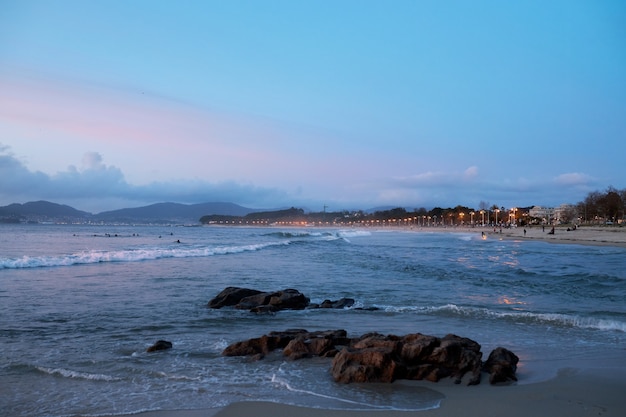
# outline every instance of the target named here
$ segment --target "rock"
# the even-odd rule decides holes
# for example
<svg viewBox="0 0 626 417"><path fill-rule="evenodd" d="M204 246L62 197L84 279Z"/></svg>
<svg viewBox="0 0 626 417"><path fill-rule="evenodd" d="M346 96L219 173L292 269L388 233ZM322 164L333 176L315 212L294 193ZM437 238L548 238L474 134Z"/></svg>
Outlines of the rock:
<svg viewBox="0 0 626 417"><path fill-rule="evenodd" d="M339 382L391 382L397 378L417 380L425 379L434 382L446 377L454 377L456 383L460 383L465 374L470 373L469 385L480 383L481 359L480 345L471 339L450 335L441 338L419 334L412 334L401 337L390 335L386 336L372 332L352 341L349 348L341 351L334 358L332 368L333 378ZM387 366L391 369L374 369L378 366Z"/></svg>
<svg viewBox="0 0 626 417"><path fill-rule="evenodd" d="M336 355L337 351L336 347L339 345L347 345L350 341L345 330L328 330L328 331L305 333L298 335L290 341L283 351L283 355L290 359L295 360L313 356L326 357L332 357Z"/></svg>
<svg viewBox="0 0 626 417"><path fill-rule="evenodd" d="M238 309L246 309L256 313L273 313L278 311L287 309L298 310L307 308L311 309L320 308L345 309L351 307L355 304L355 299L345 297L334 301L326 300L321 304L314 304L310 303L310 299L296 289L286 289L281 291L269 292L265 292L253 289L236 287L227 287L215 297L209 301L208 307L218 309L227 306L233 306ZM358 310L378 310L374 307L365 309L361 308L355 308Z"/></svg>
<svg viewBox="0 0 626 417"><path fill-rule="evenodd" d="M261 293L261 291L251 289L235 287L227 287L211 300L209 302L207 307L217 309L227 306L233 306L239 303L243 298L252 296Z"/></svg>
<svg viewBox="0 0 626 417"><path fill-rule="evenodd" d="M394 357L394 352L389 349L382 347L367 347L362 349L346 348L341 350L333 359L331 367L331 373L335 381L342 383L385 382L393 382L397 377L397 370L398 364Z"/></svg>
<svg viewBox="0 0 626 417"><path fill-rule="evenodd" d="M276 307L271 305L260 305L249 309L251 310L249 311L251 312L259 314L270 314L278 312L280 310Z"/></svg>
<svg viewBox="0 0 626 417"><path fill-rule="evenodd" d="M489 356L483 367L483 370L489 373L490 377L489 379L491 384L502 383L513 381L517 381L516 370L519 359L514 353L502 347L498 347L492 351Z"/></svg>
<svg viewBox="0 0 626 417"><path fill-rule="evenodd" d="M267 312L268 309L258 309L262 306L271 306L271 311L278 311L288 309L300 310L306 308L308 305L310 300L296 289L286 289L282 291L258 293L241 299L234 307L238 309L247 309L253 311Z"/></svg>
<svg viewBox="0 0 626 417"><path fill-rule="evenodd" d="M276 349L285 347L289 341L278 335L265 335L258 338L254 338L232 344L227 347L221 354L225 356L256 356L257 359L261 359L266 355Z"/></svg>
<svg viewBox="0 0 626 417"><path fill-rule="evenodd" d="M301 329L292 329L280 332L272 332L259 338L254 338L232 344L227 347L221 354L225 356L250 356L260 359L274 350L279 349L283 349L283 355L288 357L294 360L314 356L330 357L336 355L336 345L347 345L350 341L345 330L331 330L315 332L311 332Z"/></svg>
<svg viewBox="0 0 626 417"><path fill-rule="evenodd" d="M275 349L283 349L283 355L293 360L311 357L332 357L331 373L334 380L341 383L364 382L392 382L397 379L426 380L436 382L443 378L452 377L456 383L461 383L467 374L467 385L480 384L482 369L491 373L490 382L494 383L516 380L515 373L518 358L511 352L503 348L497 348L491 354L483 367L481 345L470 339L451 334L441 338L417 333L404 336L386 335L378 333L368 333L356 338L348 338L345 330L331 330L316 332L309 332L303 329L293 329L280 332L272 332L267 335L230 345L222 353L226 356L249 356L259 359Z"/></svg>
<svg viewBox="0 0 626 417"><path fill-rule="evenodd" d="M471 372L471 378L468 384L473 385L480 383L482 364L482 356L480 344L470 339L450 334L442 338L438 347L436 347L426 361L430 363L437 363L442 370L450 370L449 376L455 377L455 383L460 383L463 377L466 373Z"/></svg>
<svg viewBox="0 0 626 417"><path fill-rule="evenodd" d="M328 300L324 300L319 306L319 308L326 308L339 309L348 308L353 306L355 302L355 300L351 298L341 298L341 299L334 301Z"/></svg>
<svg viewBox="0 0 626 417"><path fill-rule="evenodd" d="M163 340L158 340L156 343L151 346L147 348L146 352L153 352L163 350L171 349L173 346L172 342L167 341Z"/></svg>

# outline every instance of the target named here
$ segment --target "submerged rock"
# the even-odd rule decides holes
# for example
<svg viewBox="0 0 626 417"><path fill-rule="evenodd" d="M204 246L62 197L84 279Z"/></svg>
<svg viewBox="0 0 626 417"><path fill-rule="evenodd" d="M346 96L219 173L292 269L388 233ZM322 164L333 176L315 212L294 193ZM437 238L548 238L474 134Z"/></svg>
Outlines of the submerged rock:
<svg viewBox="0 0 626 417"><path fill-rule="evenodd" d="M147 352L153 352L163 350L171 349L173 346L172 342L167 341L163 340L158 340L156 343L146 349Z"/></svg>

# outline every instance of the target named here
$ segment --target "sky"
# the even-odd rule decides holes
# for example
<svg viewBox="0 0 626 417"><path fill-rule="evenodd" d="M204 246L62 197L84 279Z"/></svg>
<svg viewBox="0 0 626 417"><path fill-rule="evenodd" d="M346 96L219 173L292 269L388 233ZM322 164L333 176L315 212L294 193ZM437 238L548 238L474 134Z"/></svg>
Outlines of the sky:
<svg viewBox="0 0 626 417"><path fill-rule="evenodd" d="M430 208L462 205L478 209L481 202L504 207L551 206L582 201L589 192L626 187L626 1L401 1L275 1L140 1L1 0L0 5L0 205L47 200L95 213L162 202L231 202L252 208L301 207L313 211L367 209L378 207Z"/></svg>

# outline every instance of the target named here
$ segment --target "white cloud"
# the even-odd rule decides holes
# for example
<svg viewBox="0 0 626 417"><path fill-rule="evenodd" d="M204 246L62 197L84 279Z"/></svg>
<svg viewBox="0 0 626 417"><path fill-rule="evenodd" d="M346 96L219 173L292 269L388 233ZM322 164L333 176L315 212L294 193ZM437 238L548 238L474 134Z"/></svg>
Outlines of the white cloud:
<svg viewBox="0 0 626 417"><path fill-rule="evenodd" d="M588 185L593 179L589 176L585 174L581 173L567 173L557 176L554 180L555 183L561 185L571 185L569 186L578 185Z"/></svg>
<svg viewBox="0 0 626 417"><path fill-rule="evenodd" d="M474 166L471 166L464 171L464 176L467 180L475 178L478 176L478 167Z"/></svg>
<svg viewBox="0 0 626 417"><path fill-rule="evenodd" d="M287 193L279 189L259 187L252 184L246 184L233 181L211 182L199 180L186 180L162 182L155 182L145 185L132 185L127 182L122 171L114 166L107 166L101 154L94 152L86 153L82 159L82 166L80 170L72 165L65 171L52 175L39 172L32 172L9 152L7 147L0 147L0 177L4 179L11 177L11 181L0 181L0 200L7 204L16 202L46 199L56 202L71 203L82 209L89 205L88 209L97 212L117 208L122 204L133 206L170 201L184 203L196 203L218 201L232 202L256 207L263 205L270 207L286 202L288 197ZM117 205L113 207L98 206L105 201L115 201Z"/></svg>

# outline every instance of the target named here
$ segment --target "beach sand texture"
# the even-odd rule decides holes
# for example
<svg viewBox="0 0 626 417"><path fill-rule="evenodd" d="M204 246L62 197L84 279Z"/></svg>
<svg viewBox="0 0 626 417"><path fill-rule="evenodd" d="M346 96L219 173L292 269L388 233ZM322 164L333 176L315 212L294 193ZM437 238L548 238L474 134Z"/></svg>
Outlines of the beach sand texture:
<svg viewBox="0 0 626 417"><path fill-rule="evenodd" d="M382 416L405 417L453 417L457 416L478 417L549 417L623 417L626 413L626 378L616 371L606 369L584 370L562 370L556 378L541 383L500 386L492 386L484 382L477 386L453 385L450 380L437 383L415 382L415 386L431 389L441 393L446 397L442 400L439 408L420 411L372 411L315 409L257 401L234 403L222 409L158 411L138 414L142 417L259 417L282 416L315 417L352 417L361 416L378 417Z"/></svg>
<svg viewBox="0 0 626 417"><path fill-rule="evenodd" d="M505 238L536 240L541 240L554 243L567 243L589 245L598 245L626 247L626 227L617 227L585 226L579 227L574 230L570 227L566 226L561 226L555 227L555 234L549 234L551 227L534 226L528 227L503 228L500 234L500 229L496 229L495 234L493 228L488 228L488 236L501 236ZM526 234L523 233L525 228Z"/></svg>

